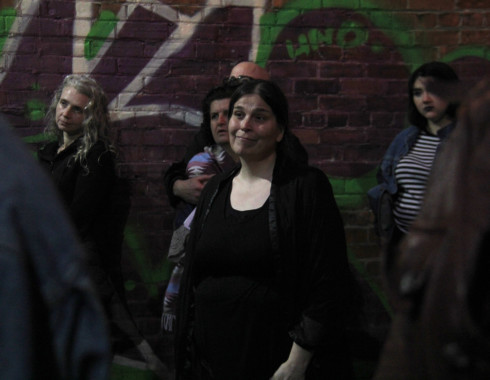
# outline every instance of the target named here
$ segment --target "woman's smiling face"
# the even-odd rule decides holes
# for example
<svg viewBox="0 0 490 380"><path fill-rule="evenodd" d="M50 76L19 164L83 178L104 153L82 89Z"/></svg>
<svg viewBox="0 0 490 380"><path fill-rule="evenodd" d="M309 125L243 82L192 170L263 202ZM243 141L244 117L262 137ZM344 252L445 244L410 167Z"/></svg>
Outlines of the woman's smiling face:
<svg viewBox="0 0 490 380"><path fill-rule="evenodd" d="M278 124L275 116L272 110L266 102L257 94L251 94L243 96L235 102L229 121L230 146L237 155L244 159L261 160L276 153L276 145L282 138L284 133Z"/></svg>

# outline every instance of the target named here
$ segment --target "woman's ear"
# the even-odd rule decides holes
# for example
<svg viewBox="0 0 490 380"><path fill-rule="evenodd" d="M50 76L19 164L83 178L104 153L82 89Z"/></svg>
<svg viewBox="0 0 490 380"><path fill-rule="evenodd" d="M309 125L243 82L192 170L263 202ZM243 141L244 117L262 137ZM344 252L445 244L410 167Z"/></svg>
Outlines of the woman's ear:
<svg viewBox="0 0 490 380"><path fill-rule="evenodd" d="M284 137L285 130L284 129L282 126L279 126L280 133L278 135L276 139L277 144L278 143L281 142Z"/></svg>

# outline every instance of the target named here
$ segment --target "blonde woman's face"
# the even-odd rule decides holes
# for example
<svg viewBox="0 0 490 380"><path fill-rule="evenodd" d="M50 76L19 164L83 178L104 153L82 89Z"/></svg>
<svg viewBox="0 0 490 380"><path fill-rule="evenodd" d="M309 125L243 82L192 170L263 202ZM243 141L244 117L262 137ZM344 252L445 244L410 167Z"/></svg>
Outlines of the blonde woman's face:
<svg viewBox="0 0 490 380"><path fill-rule="evenodd" d="M56 107L56 124L60 130L69 135L75 135L82 132L82 124L85 118L84 111L90 100L86 95L82 94L72 87L65 87L62 92L61 96Z"/></svg>

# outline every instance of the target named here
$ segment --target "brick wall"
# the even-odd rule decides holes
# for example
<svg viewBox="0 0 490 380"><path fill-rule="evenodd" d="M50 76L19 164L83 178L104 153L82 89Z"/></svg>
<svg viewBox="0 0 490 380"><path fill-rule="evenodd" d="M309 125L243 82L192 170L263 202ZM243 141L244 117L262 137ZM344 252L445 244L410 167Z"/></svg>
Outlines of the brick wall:
<svg viewBox="0 0 490 380"><path fill-rule="evenodd" d="M467 84L474 83L490 71L490 5L484 0L412 0L238 1L229 1L227 7L205 5L204 1L4 1L0 2L0 106L23 139L34 146L42 142L43 114L53 91L65 75L72 72L90 73L102 84L109 96L113 123L113 137L121 153L120 174L132 182L132 208L127 230L123 261L127 292L132 310L143 333L155 345L163 344L158 335L162 296L171 267L165 260L174 215L164 192L162 174L173 161L180 159L200 122L199 104L206 91L227 76L235 63L242 60L254 60L265 66L290 99L292 127L310 153L311 162L329 174L344 217L351 260L365 286L370 327L375 334L382 336L388 320L380 275L380 257L365 194L374 183L375 169L390 141L405 126L406 80L411 70L428 60L442 60L451 64Z"/></svg>

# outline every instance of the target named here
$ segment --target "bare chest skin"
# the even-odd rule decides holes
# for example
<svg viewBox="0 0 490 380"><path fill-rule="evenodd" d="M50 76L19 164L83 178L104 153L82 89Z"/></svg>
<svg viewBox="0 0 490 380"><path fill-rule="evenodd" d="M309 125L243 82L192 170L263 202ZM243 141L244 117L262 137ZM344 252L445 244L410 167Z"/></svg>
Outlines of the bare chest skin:
<svg viewBox="0 0 490 380"><path fill-rule="evenodd" d="M270 194L271 188L271 183L270 179L258 178L251 181L245 181L237 175L233 180L231 195L231 205L235 210L244 211L257 209L264 205Z"/></svg>

